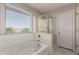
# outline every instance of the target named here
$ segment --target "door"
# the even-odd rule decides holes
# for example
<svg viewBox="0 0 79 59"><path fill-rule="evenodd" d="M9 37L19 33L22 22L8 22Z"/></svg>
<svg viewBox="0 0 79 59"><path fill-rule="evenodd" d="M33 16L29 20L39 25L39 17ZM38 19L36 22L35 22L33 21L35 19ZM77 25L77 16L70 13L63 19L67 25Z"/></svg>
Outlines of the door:
<svg viewBox="0 0 79 59"><path fill-rule="evenodd" d="M68 11L64 12L58 15L58 29L57 33L58 33L57 41L57 45L65 48L70 49L72 50L73 48L73 35L74 31L72 30L74 30L73 26L74 28L73 23L73 19L74 21L73 15L74 17L73 11Z"/></svg>

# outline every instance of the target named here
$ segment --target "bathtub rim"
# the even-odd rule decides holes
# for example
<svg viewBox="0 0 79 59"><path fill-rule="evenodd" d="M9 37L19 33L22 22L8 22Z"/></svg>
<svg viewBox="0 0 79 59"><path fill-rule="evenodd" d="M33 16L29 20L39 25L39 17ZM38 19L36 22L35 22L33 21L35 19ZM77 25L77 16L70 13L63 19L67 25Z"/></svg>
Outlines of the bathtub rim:
<svg viewBox="0 0 79 59"><path fill-rule="evenodd" d="M40 49L31 55L39 55L39 53L45 49L48 49L48 45L42 44ZM47 52L48 52L48 51L47 50Z"/></svg>

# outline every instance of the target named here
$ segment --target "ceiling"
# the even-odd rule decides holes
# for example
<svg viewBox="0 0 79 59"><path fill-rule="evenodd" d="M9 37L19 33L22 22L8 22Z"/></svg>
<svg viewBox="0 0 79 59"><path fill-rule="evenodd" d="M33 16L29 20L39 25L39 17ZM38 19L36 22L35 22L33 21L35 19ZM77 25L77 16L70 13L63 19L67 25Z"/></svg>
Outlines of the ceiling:
<svg viewBox="0 0 79 59"><path fill-rule="evenodd" d="M38 11L42 13L47 13L55 10L65 6L69 5L69 3L27 3L27 5Z"/></svg>

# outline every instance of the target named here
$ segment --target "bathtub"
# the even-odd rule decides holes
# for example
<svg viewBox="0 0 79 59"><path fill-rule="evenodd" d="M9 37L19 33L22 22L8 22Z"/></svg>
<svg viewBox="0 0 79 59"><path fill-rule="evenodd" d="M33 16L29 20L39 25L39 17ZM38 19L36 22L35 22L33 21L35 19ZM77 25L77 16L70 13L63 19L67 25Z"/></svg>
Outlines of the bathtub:
<svg viewBox="0 0 79 59"><path fill-rule="evenodd" d="M28 40L30 41L23 42L19 44L9 46L9 47L4 48L0 48L0 55L48 55L48 46L44 44L41 44L40 48L38 49L35 43L35 42Z"/></svg>

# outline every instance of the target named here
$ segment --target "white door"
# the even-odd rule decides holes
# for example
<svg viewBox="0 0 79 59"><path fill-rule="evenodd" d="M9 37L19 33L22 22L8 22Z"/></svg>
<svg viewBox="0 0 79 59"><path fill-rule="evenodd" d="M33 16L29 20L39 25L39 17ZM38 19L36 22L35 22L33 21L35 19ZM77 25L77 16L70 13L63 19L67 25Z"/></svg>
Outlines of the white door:
<svg viewBox="0 0 79 59"><path fill-rule="evenodd" d="M74 21L73 17L74 19L73 15L74 17L73 11L68 11L64 12L58 15L58 32L57 30L58 34L57 41L57 45L65 48L72 49L73 49L73 19Z"/></svg>

